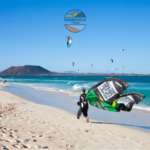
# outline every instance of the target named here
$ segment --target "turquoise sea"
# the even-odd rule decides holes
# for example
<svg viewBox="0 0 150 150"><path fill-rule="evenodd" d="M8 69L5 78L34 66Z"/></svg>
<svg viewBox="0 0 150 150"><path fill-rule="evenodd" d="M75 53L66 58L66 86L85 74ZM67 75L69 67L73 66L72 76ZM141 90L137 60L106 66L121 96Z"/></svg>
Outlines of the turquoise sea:
<svg viewBox="0 0 150 150"><path fill-rule="evenodd" d="M109 76L20 76L22 77L13 76L15 77L11 76L12 77L4 76L6 77L1 77L0 82L2 82L5 78L8 83L9 83L28 86L37 90L51 91L58 92L66 93L71 96L78 96L81 94L81 90L84 88L87 90L96 84L104 79L109 78ZM130 87L123 93L136 92L140 93L144 95L145 95L145 97L139 104L134 106L134 108L144 110L150 111L150 76L117 76L117 78L120 78L124 80L130 84Z"/></svg>

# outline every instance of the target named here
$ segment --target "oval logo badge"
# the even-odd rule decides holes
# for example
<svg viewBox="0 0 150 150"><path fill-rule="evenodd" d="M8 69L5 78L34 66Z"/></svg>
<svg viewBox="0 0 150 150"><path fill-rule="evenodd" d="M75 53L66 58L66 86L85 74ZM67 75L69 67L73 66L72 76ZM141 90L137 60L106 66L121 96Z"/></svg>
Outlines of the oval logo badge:
<svg viewBox="0 0 150 150"><path fill-rule="evenodd" d="M66 29L72 32L76 33L82 31L86 26L86 18L85 14L81 11L77 9L72 9L74 10L69 10L71 11L67 12L64 18L65 24Z"/></svg>

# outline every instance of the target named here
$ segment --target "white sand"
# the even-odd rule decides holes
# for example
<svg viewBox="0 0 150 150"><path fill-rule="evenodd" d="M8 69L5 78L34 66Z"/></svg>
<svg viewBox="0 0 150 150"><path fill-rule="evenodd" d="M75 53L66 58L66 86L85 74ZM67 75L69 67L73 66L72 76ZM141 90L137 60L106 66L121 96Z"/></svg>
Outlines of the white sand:
<svg viewBox="0 0 150 150"><path fill-rule="evenodd" d="M150 149L150 133L148 133L141 131L122 126L111 124L100 123L94 120L90 122L97 122L97 123L86 123L83 117L79 120L76 119L76 116L66 111L52 107L33 103L25 100L8 92L0 91L0 149L6 148L13 149L27 148L30 149L44 148L53 149ZM3 84L0 84L0 88L2 88Z"/></svg>

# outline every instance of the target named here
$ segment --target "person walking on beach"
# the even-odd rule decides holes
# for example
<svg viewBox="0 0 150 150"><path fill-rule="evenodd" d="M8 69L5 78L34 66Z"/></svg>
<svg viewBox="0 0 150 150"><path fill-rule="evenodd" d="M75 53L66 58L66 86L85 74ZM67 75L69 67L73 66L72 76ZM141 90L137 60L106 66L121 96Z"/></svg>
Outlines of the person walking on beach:
<svg viewBox="0 0 150 150"><path fill-rule="evenodd" d="M84 117L85 116L87 123L89 122L88 113L87 114L88 110L88 102L86 98L85 89L84 90L83 88L82 93L80 96L79 102L77 102L77 106L78 104L80 106L79 110L77 114L77 118L78 120L83 112Z"/></svg>
<svg viewBox="0 0 150 150"><path fill-rule="evenodd" d="M4 85L6 82L6 80L4 80L3 83Z"/></svg>

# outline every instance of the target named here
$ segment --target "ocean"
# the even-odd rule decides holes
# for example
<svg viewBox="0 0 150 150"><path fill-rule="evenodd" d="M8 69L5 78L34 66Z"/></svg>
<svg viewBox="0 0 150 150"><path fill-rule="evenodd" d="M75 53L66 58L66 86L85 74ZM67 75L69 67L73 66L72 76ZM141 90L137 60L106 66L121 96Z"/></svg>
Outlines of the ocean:
<svg viewBox="0 0 150 150"><path fill-rule="evenodd" d="M8 83L20 85L25 85L35 89L36 90L48 91L55 92L59 92L68 94L70 96L75 97L80 95L81 94L81 90L84 88L87 90L96 84L104 79L111 77L109 76L17 76L11 77L6 76L0 78L0 82L2 82L5 78ZM138 109L143 110L150 111L150 76L118 76L115 78L118 78L122 79L131 85L130 86L124 93L135 92L145 95L145 97L138 105L134 105L133 109Z"/></svg>

